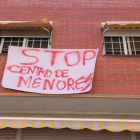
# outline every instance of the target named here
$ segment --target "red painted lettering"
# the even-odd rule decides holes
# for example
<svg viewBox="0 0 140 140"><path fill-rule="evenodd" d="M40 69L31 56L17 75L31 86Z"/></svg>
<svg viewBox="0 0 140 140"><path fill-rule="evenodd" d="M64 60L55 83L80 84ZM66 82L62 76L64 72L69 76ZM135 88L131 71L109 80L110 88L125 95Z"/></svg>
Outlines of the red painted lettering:
<svg viewBox="0 0 140 140"><path fill-rule="evenodd" d="M66 86L66 82L64 81L59 80L56 85L57 89L59 90L63 90ZM58 85L60 84L58 83L63 83L63 87L60 88Z"/></svg>
<svg viewBox="0 0 140 140"><path fill-rule="evenodd" d="M55 73L55 77L61 77L62 75L62 70L56 70Z"/></svg>
<svg viewBox="0 0 140 140"><path fill-rule="evenodd" d="M80 89L84 87L78 87L78 85L82 84L86 81L84 79L86 78L84 76L79 78L75 81L76 86L75 84L75 88L77 89ZM81 82L81 80L82 80L82 81Z"/></svg>
<svg viewBox="0 0 140 140"><path fill-rule="evenodd" d="M68 77L68 72L69 70L68 69L64 69L63 72L62 77L65 78L63 77Z"/></svg>
<svg viewBox="0 0 140 140"><path fill-rule="evenodd" d="M51 66L53 66L56 58L56 54L59 53L63 53L63 51L50 51L46 50L43 52L51 52L52 53Z"/></svg>
<svg viewBox="0 0 140 140"><path fill-rule="evenodd" d="M40 67L36 67L37 69L36 76L40 76L41 72L43 76L46 77L50 77L52 75L52 71L50 70L45 70L47 71L43 70L44 69ZM35 69L35 68L34 67L34 69Z"/></svg>
<svg viewBox="0 0 140 140"><path fill-rule="evenodd" d="M68 66L73 66L78 64L80 60L80 52L78 51L71 51L73 52L69 52L65 54L64 58L67 65ZM68 55L71 54L72 54L75 53L77 54L77 58L78 58L76 63L74 64L69 64L68 61Z"/></svg>
<svg viewBox="0 0 140 140"><path fill-rule="evenodd" d="M37 80L43 80L41 78L38 78L34 79L34 80L32 84L32 87L35 88L39 87L41 83L42 82L37 82ZM35 85L36 84L38 85Z"/></svg>
<svg viewBox="0 0 140 140"><path fill-rule="evenodd" d="M92 73L86 78L84 83L89 83L85 86L87 87L85 87L80 91L83 91L87 89L91 84L92 80L92 77L93 73Z"/></svg>
<svg viewBox="0 0 140 140"><path fill-rule="evenodd" d="M14 66L9 66L5 69L7 69L13 73L20 73L20 71L11 70L13 69L11 68L15 68L14 67L19 69L20 67L16 65L12 65Z"/></svg>
<svg viewBox="0 0 140 140"><path fill-rule="evenodd" d="M36 68L37 70L37 72L40 67L34 66L33 69L30 67L29 67L28 72L29 74L31 71L32 75L35 71ZM37 77L37 74L36 75Z"/></svg>
<svg viewBox="0 0 140 140"><path fill-rule="evenodd" d="M44 72L43 68L39 68L37 74L38 72L37 76L41 75L39 74L42 73L44 77L45 75L45 70Z"/></svg>
<svg viewBox="0 0 140 140"><path fill-rule="evenodd" d="M52 71L50 70L46 70L46 73L45 77L50 77L52 75Z"/></svg>
<svg viewBox="0 0 140 140"><path fill-rule="evenodd" d="M96 55L95 51L89 50L90 51L85 51L83 54L83 65L85 65L85 61L88 60L89 60L93 59ZM89 54L91 52L93 54L92 57L86 58L88 52Z"/></svg>
<svg viewBox="0 0 140 140"><path fill-rule="evenodd" d="M74 81L72 78L68 78L67 81L67 89L70 90L70 88L74 90L76 90L72 87L74 83Z"/></svg>
<svg viewBox="0 0 140 140"><path fill-rule="evenodd" d="M43 90L46 90L47 89L46 84L48 83L50 89L52 90L53 89L53 85L55 80L54 78L51 84L50 81L47 79L45 79L43 87Z"/></svg>
<svg viewBox="0 0 140 140"><path fill-rule="evenodd" d="M28 89L30 87L31 79L32 81L32 76L31 76L25 81L23 77L21 76L20 75L19 80L17 87L20 87L22 82L23 81L26 86L29 80L29 83L27 87Z"/></svg>
<svg viewBox="0 0 140 140"><path fill-rule="evenodd" d="M29 51L40 51L37 49L25 49L27 50L22 50L22 54L28 57L31 57L36 59L36 61L28 63L21 63L21 65L31 65L35 64L39 61L38 57L34 56L28 55L24 52Z"/></svg>
<svg viewBox="0 0 140 140"><path fill-rule="evenodd" d="M56 70L55 73L55 77L64 77L62 78L68 77L68 71L70 70L67 69L63 69L65 70Z"/></svg>
<svg viewBox="0 0 140 140"><path fill-rule="evenodd" d="M24 74L28 74L29 72L29 67L27 66L22 66L20 70L20 73Z"/></svg>

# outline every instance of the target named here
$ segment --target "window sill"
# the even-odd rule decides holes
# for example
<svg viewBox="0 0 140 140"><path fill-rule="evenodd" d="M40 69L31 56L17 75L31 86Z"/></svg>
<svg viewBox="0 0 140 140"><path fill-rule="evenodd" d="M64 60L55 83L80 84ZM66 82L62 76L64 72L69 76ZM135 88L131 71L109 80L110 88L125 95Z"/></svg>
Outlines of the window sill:
<svg viewBox="0 0 140 140"><path fill-rule="evenodd" d="M114 54L116 55L110 54L104 54L103 57L140 57L140 54L134 55L135 54L130 55L126 55L122 54L124 55L118 54Z"/></svg>

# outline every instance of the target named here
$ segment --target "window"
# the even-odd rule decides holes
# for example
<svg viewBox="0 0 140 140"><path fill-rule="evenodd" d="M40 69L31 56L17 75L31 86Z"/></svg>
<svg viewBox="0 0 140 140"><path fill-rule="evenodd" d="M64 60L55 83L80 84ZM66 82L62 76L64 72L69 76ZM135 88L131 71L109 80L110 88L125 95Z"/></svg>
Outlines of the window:
<svg viewBox="0 0 140 140"><path fill-rule="evenodd" d="M140 54L140 37L134 36L106 36L104 37L105 45L105 50L104 48L105 54L110 55L108 54L119 55L117 54L122 55L136 55Z"/></svg>
<svg viewBox="0 0 140 140"><path fill-rule="evenodd" d="M101 22L102 39L103 47L103 54L110 55L140 55L140 21L108 21L104 22Z"/></svg>
<svg viewBox="0 0 140 140"><path fill-rule="evenodd" d="M105 37L105 46L106 54L124 54L124 50L123 45L122 37Z"/></svg>
<svg viewBox="0 0 140 140"><path fill-rule="evenodd" d="M7 53L8 51L8 47L11 46L27 47L30 48L44 48L44 49L48 48L48 38L36 38L38 37L34 38L29 38L25 37L27 38L19 37L0 37L0 53Z"/></svg>
<svg viewBox="0 0 140 140"><path fill-rule="evenodd" d="M135 54L140 54L140 37L126 37L125 40L126 38L126 43L128 51L128 54L132 54L137 55Z"/></svg>

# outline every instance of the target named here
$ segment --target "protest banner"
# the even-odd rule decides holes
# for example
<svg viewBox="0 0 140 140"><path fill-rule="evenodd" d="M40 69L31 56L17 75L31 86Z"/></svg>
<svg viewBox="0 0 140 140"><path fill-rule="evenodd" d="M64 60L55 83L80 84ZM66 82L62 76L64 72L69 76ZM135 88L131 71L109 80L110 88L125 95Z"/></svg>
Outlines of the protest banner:
<svg viewBox="0 0 140 140"><path fill-rule="evenodd" d="M94 73L95 66L97 54L98 54L98 49L48 49L30 48L26 48L14 46L10 46L9 48L7 62L5 68L2 83L2 87L18 90L29 92L48 94L69 94L80 93L89 91L92 87L92 81Z"/></svg>

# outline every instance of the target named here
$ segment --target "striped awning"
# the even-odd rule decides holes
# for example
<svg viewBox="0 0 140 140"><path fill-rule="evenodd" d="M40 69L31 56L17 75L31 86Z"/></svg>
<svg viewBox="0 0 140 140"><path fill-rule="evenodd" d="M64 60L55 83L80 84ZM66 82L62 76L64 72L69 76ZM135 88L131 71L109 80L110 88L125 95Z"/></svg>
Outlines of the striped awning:
<svg viewBox="0 0 140 140"><path fill-rule="evenodd" d="M122 29L126 30L130 29L135 30L139 29L138 30L140 29L140 21L130 21L132 22L128 21L124 22L115 21L113 22L106 22L103 28L103 30L106 30L108 28L112 30L117 29L118 30L122 30Z"/></svg>
<svg viewBox="0 0 140 140"><path fill-rule="evenodd" d="M8 127L13 128L24 128L28 127L37 128L41 128L46 127L58 129L65 128L78 129L82 129L87 128L91 130L100 130L105 129L114 132L119 132L124 130L128 130L136 132L139 132L140 130L140 117L136 117L112 116L84 116L66 115L0 115L0 128L4 128Z"/></svg>
<svg viewBox="0 0 140 140"><path fill-rule="evenodd" d="M43 26L49 30L53 29L52 28L51 24L50 23L47 19L48 18L43 18L43 20L41 21L0 21L0 29L43 29Z"/></svg>

